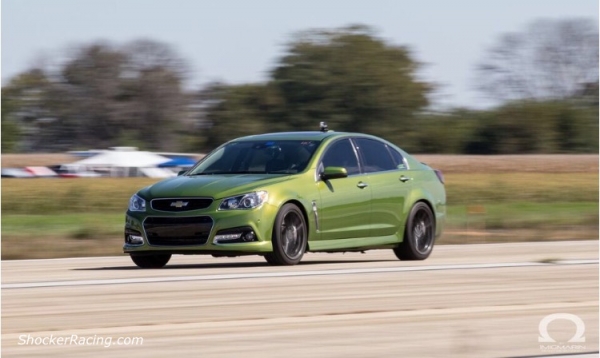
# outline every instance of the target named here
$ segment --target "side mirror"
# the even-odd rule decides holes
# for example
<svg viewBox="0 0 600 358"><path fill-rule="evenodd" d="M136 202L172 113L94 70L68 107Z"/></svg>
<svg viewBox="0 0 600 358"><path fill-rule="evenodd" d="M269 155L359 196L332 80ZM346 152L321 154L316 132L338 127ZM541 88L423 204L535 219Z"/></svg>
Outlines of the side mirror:
<svg viewBox="0 0 600 358"><path fill-rule="evenodd" d="M187 172L187 170L182 170L178 172L177 175L178 176L180 176Z"/></svg>
<svg viewBox="0 0 600 358"><path fill-rule="evenodd" d="M322 173L320 174L320 178L323 180L327 180L339 178L344 178L348 177L348 174L346 169L342 167L335 167L331 166L329 167L325 167Z"/></svg>

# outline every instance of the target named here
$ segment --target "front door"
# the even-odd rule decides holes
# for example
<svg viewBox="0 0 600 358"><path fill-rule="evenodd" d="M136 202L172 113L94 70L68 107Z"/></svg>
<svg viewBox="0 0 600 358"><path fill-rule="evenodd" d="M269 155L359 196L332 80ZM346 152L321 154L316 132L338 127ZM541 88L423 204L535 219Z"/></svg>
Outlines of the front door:
<svg viewBox="0 0 600 358"><path fill-rule="evenodd" d="M331 144L325 153L319 166L319 171L329 166L346 168L349 177L326 180L319 180L317 184L320 196L320 203L315 203L318 217L318 228L321 240L329 240L353 238L368 237L370 233L371 218L370 213L371 190L366 181L367 176L361 174L355 149L349 139L345 138Z"/></svg>

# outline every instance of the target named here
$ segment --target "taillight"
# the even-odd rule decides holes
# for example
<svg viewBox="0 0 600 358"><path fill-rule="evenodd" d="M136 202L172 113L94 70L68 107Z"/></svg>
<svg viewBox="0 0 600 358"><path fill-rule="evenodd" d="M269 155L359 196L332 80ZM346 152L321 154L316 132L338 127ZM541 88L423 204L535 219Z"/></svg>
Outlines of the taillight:
<svg viewBox="0 0 600 358"><path fill-rule="evenodd" d="M442 184L445 184L445 182L443 174L440 170L434 169L434 171L436 175Z"/></svg>

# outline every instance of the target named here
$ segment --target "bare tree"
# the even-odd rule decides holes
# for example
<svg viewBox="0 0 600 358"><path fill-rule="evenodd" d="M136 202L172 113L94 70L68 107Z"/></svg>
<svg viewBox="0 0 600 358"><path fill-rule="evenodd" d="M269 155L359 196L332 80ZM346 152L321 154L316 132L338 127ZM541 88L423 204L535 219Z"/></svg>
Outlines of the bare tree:
<svg viewBox="0 0 600 358"><path fill-rule="evenodd" d="M598 39L598 25L591 19L568 19L564 20L539 20L533 23L523 32L504 34L495 45L488 50L485 58L478 67L479 88L494 98L501 100L526 99L536 99L541 100L569 98L575 96L590 85L598 83L598 62L599 56Z"/></svg>
<svg viewBox="0 0 600 358"><path fill-rule="evenodd" d="M132 98L128 102L130 125L130 129L134 129L138 132L138 136L150 143L152 148L168 149L172 150L177 148L176 132L184 127L186 118L189 99L185 92L183 85L188 73L188 64L167 44L150 40L138 40L125 45L122 51L128 59L125 71L122 75L128 95Z"/></svg>

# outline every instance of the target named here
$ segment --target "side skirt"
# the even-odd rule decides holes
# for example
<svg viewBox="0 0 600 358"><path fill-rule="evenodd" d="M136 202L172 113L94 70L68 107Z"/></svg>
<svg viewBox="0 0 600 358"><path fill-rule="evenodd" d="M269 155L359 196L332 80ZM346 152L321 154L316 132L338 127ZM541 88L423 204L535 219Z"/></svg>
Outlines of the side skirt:
<svg viewBox="0 0 600 358"><path fill-rule="evenodd" d="M399 237L399 234L381 237L359 238L328 240L308 241L308 252L317 252L324 251L328 252L345 251L361 251L371 249L378 249L393 248L403 241L403 237Z"/></svg>

